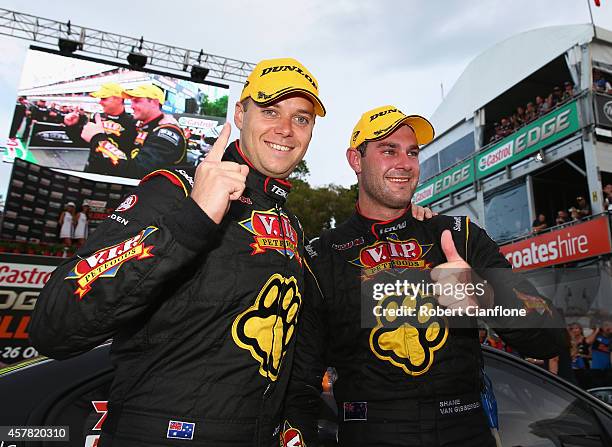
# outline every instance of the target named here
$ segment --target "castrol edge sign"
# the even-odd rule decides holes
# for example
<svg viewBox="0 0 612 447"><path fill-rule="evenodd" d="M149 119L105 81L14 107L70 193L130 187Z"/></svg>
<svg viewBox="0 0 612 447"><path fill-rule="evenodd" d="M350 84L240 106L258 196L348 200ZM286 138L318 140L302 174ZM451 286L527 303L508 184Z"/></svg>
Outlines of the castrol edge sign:
<svg viewBox="0 0 612 447"><path fill-rule="evenodd" d="M561 107L557 110L527 125L484 152L476 158L476 175L479 179L487 176L498 170L523 158L533 153L559 139L577 131L579 127L577 105L575 101Z"/></svg>
<svg viewBox="0 0 612 447"><path fill-rule="evenodd" d="M608 217L602 216L592 220L566 227L524 240L500 247L500 251L512 265L514 270L526 270L581 260L612 252L612 247L610 241Z"/></svg>

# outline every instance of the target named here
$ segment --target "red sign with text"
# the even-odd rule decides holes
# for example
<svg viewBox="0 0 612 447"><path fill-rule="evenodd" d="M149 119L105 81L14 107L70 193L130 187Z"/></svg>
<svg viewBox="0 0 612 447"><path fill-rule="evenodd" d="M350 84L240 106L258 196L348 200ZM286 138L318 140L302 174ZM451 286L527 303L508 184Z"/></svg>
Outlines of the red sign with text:
<svg viewBox="0 0 612 447"><path fill-rule="evenodd" d="M608 216L602 216L592 220L566 227L500 247L500 251L512 265L514 270L529 270L557 264L572 262L604 254L610 253L612 249L610 238Z"/></svg>

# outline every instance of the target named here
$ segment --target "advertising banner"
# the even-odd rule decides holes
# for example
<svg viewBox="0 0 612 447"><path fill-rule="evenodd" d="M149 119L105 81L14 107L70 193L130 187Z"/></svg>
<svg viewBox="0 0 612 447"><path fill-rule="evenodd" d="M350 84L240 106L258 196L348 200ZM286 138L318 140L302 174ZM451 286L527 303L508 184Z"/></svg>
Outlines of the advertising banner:
<svg viewBox="0 0 612 447"><path fill-rule="evenodd" d="M536 152L542 148L562 138L575 132L579 129L577 102L573 101L523 127L511 135L503 139L491 148L476 156L476 178L481 179Z"/></svg>
<svg viewBox="0 0 612 447"><path fill-rule="evenodd" d="M612 251L612 246L610 241L609 222L608 216L601 216L585 222L569 226L517 242L502 246L499 250L513 266L514 270L530 270L552 265L568 263L609 253Z"/></svg>
<svg viewBox="0 0 612 447"><path fill-rule="evenodd" d="M38 356L36 349L30 345L28 338L31 315L40 291L62 258L58 258L0 253L0 364L8 365Z"/></svg>
<svg viewBox="0 0 612 447"><path fill-rule="evenodd" d="M446 171L441 175L437 176L418 187L414 195L413 202L419 205L426 205L457 190L465 187L471 184L474 180L474 171L472 158Z"/></svg>
<svg viewBox="0 0 612 447"><path fill-rule="evenodd" d="M595 102L596 124L603 127L612 128L612 96L599 94L594 94Z"/></svg>

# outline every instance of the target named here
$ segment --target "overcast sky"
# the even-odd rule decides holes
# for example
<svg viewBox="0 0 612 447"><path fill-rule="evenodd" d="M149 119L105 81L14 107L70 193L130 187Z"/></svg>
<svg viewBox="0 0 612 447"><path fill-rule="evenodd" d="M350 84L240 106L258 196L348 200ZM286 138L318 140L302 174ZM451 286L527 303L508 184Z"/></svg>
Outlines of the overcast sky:
<svg viewBox="0 0 612 447"><path fill-rule="evenodd" d="M548 26L590 22L587 0L445 0L441 1L411 0L303 0L299 2L276 0L251 1L245 0L190 0L133 2L106 0L102 3L67 0L53 2L2 0L3 8L106 31L197 50L251 62L273 57L295 57L307 66L318 79L322 98L328 112L326 118L318 119L306 159L311 171L310 182L317 185L332 183L350 185L356 180L344 157L351 130L362 113L371 108L386 104L396 105L406 113L417 113L430 117L441 101L441 82L447 94L470 61L484 50L498 42L526 30ZM26 48L29 42L0 36L2 55L0 62L0 137L7 134ZM612 2L601 0L601 7L592 6L595 24L612 30ZM230 95L230 109L239 95L241 86L233 83ZM7 168L0 170L2 176L7 176Z"/></svg>

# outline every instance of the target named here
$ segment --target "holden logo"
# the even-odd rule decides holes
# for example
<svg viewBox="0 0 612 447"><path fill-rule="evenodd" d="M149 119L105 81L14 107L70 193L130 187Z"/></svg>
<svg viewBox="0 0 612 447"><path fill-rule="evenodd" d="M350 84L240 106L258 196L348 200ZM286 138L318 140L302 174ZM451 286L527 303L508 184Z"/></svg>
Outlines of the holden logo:
<svg viewBox="0 0 612 447"><path fill-rule="evenodd" d="M609 101L604 104L603 109L604 113L606 117L609 121L612 121L612 101Z"/></svg>
<svg viewBox="0 0 612 447"><path fill-rule="evenodd" d="M139 198L135 195L133 194L129 196L116 208L115 212L121 212L126 211L130 209L137 203L138 199Z"/></svg>

